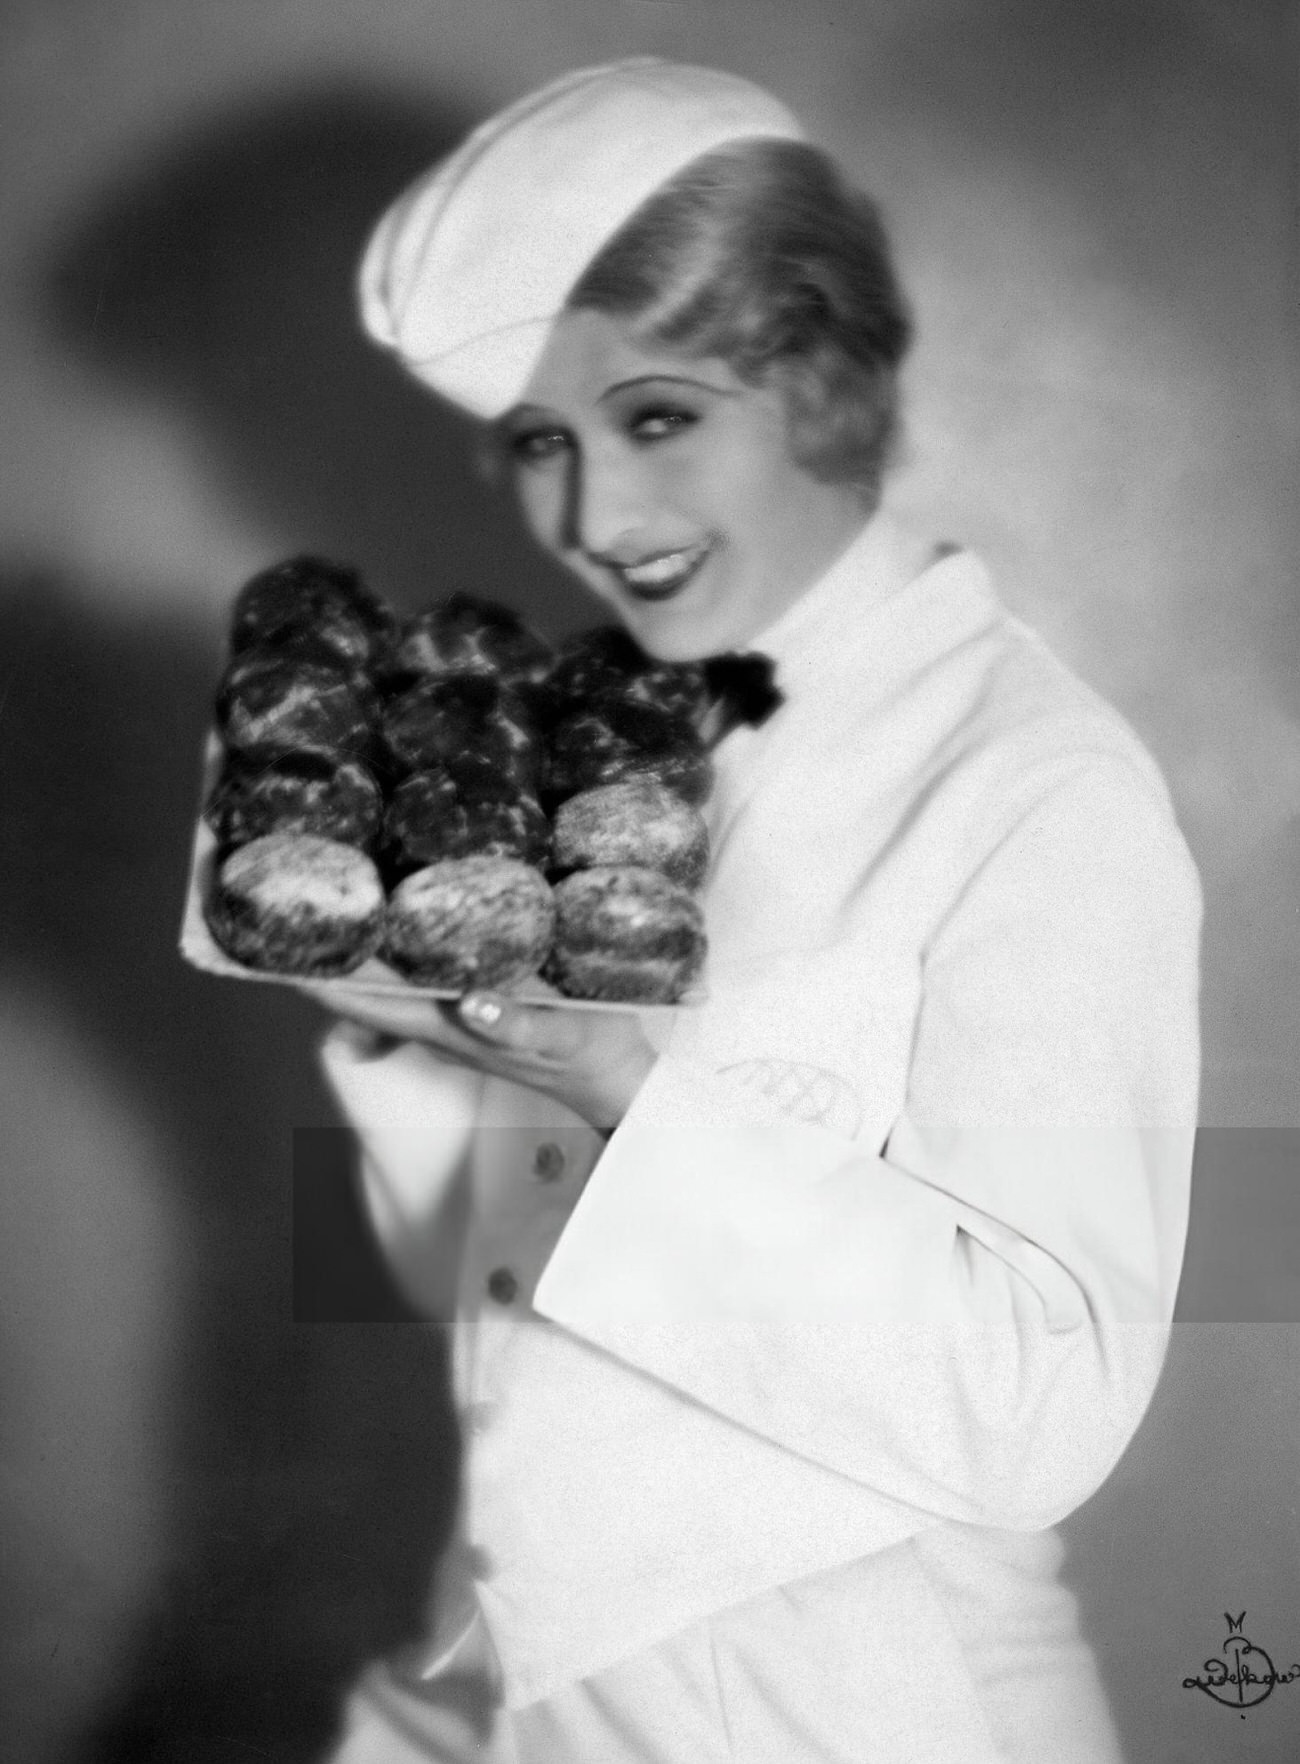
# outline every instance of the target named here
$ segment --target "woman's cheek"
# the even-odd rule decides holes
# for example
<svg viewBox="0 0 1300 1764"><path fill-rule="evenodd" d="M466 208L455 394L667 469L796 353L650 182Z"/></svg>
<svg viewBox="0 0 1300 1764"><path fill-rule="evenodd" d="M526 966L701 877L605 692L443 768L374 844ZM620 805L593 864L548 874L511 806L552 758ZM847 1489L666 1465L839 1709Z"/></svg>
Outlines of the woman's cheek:
<svg viewBox="0 0 1300 1764"><path fill-rule="evenodd" d="M709 482L716 468L716 461L700 431L696 429L679 438L669 447L664 447L654 457L652 465L654 488L658 499L681 513L685 513L691 502Z"/></svg>

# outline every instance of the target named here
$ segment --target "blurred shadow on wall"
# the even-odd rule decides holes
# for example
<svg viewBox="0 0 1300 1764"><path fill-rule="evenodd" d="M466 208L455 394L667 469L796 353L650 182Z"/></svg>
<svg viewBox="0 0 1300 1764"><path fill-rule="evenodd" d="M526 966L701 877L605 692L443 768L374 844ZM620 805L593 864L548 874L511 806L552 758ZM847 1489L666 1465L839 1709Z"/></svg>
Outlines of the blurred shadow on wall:
<svg viewBox="0 0 1300 1764"><path fill-rule="evenodd" d="M531 549L505 500L491 491L473 467L470 422L409 379L360 331L355 292L357 264L368 232L386 204L412 176L454 145L472 119L444 105L412 106L360 90L337 89L283 98L210 124L194 138L164 144L147 164L99 196L89 217L47 267L37 297L89 363L185 412L207 446L212 471L240 508L283 537L287 548L309 547L361 565L380 589L409 606L464 585L515 602L550 627L589 617L578 591Z"/></svg>
<svg viewBox="0 0 1300 1764"><path fill-rule="evenodd" d="M0 766L6 840L0 863L0 975L26 982L78 1050L80 1066L119 1086L121 1106L148 1133L176 1238L136 1244L137 1276L113 1259L112 1238L90 1253L80 1212L112 1204L128 1217L139 1177L104 1142L83 1207L69 1191L72 1176L57 1164L67 1215L51 1214L40 1166L30 1162L21 1119L6 1121L8 1206L24 1209L46 1269L84 1329L119 1332L136 1302L132 1281L167 1288L163 1325L173 1336L164 1391L122 1386L116 1408L161 1413L135 1484L120 1479L93 1405L61 1441L100 1474L90 1481L102 1524L120 1524L117 1503L146 1483L165 1491L152 1553L167 1574L125 1596L90 1585L69 1596L59 1658L33 1652L34 1634L0 1637L25 1676L23 1710L35 1705L34 1673L50 1697L80 1697L103 1663L63 1684L64 1660L86 1646L85 1599L136 1622L135 1672L117 1688L117 1709L85 1756L103 1760L202 1759L217 1735L269 1758L312 1758L334 1719L339 1686L367 1656L414 1634L454 1488L452 1429L438 1340L404 1317L353 1214L345 1159L317 1171L319 1207L343 1224L334 1269L342 1307L360 1292L374 1321L353 1327L295 1323L291 1183L294 1128L330 1119L313 1067L314 1016L287 991L216 983L181 966L175 946L211 662L207 644L180 620L128 626L94 605L85 585L0 574L0 646L8 672ZM21 1367L40 1429L67 1406L65 1342L5 1308L5 1350ZM37 1482L17 1490L16 1526L39 1514L49 1536L86 1533L92 1517ZM8 1625L48 1623L60 1561L28 1567L38 1594ZM113 1363L125 1379L156 1380L158 1373L119 1356ZM90 1341L77 1369L113 1357ZM45 1734L61 1727L53 1712L32 1718ZM71 1093L62 1112L78 1121L84 1099ZM119 1671L125 1638L112 1636Z"/></svg>
<svg viewBox="0 0 1300 1764"><path fill-rule="evenodd" d="M313 1759L329 1737L341 1687L363 1660L417 1633L431 1565L454 1499L454 1433L439 1339L405 1315L358 1221L345 1155L319 1157L309 1176L322 1214L333 1220L330 1272L341 1322L293 1321L294 1256L322 1235L293 1233L292 1132L332 1120L314 1068L315 1015L285 990L224 985L186 970L174 953L199 750L214 682L209 629L180 604L127 617L104 588L51 570L0 571L0 646L8 676L0 770L8 838L1 856L0 972L17 966L56 1001L79 1044L113 1049L113 1069L159 1141L179 1202L188 1282L173 1323L183 1340L173 1443L160 1443L164 1474L177 1488L167 1579L153 1593L128 1682L83 1753L94 1760ZM182 410L209 445L212 470L256 522L298 545L358 562L384 590L409 603L459 584L514 600L560 626L581 614L570 591L551 591L469 465L464 424L402 377L357 334L352 301L353 265L367 226L394 191L463 132L465 116L354 90L292 96L209 125L114 182L56 255L34 297L89 370Z"/></svg>

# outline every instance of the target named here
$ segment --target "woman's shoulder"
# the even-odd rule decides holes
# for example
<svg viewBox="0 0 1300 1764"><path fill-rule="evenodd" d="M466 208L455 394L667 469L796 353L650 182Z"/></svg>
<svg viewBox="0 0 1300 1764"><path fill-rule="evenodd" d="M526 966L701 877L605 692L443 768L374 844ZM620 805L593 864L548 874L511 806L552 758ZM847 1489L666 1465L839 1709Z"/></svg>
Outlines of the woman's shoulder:
<svg viewBox="0 0 1300 1764"><path fill-rule="evenodd" d="M1167 877L1184 878L1195 893L1195 871L1161 767L1128 718L1062 658L1040 633L1002 604L979 557L955 550L934 565L929 591L960 610L952 622L953 640L935 653L929 675L916 683L927 699L932 745L918 796L935 838L942 832L957 875L974 876L998 853L1020 852L1031 869L1057 876L1066 851L1073 852L1078 886L1108 851Z"/></svg>
<svg viewBox="0 0 1300 1764"><path fill-rule="evenodd" d="M1128 785L1168 810L1169 790L1157 760L1123 712L1069 664L1035 628L1000 602L987 567L975 553L953 550L937 562L934 574L942 574L941 592L963 594L979 615L966 618L961 641L939 660L939 670L961 678L961 690L951 696L960 709L950 733L952 751L1001 790L1035 791L1054 779L1068 779L1085 772Z"/></svg>

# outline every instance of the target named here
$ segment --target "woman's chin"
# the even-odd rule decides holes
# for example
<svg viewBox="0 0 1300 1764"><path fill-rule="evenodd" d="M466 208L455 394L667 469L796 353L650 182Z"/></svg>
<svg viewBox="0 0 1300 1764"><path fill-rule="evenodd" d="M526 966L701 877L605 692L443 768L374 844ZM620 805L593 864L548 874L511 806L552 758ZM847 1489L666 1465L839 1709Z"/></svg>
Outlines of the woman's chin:
<svg viewBox="0 0 1300 1764"><path fill-rule="evenodd" d="M710 623L687 606L667 601L654 603L642 602L621 604L618 609L622 621L642 648L656 660L669 663L693 663L733 645L710 628Z"/></svg>

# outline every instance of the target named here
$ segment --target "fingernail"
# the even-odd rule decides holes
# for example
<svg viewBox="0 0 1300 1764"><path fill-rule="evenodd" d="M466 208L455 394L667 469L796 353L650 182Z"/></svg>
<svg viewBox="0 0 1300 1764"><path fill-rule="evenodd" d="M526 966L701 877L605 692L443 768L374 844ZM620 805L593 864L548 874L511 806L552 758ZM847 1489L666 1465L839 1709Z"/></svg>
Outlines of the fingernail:
<svg viewBox="0 0 1300 1764"><path fill-rule="evenodd" d="M503 1012L501 1003L491 996L473 993L463 999L460 1007L462 1015L481 1026L488 1027L495 1026L501 1019Z"/></svg>

